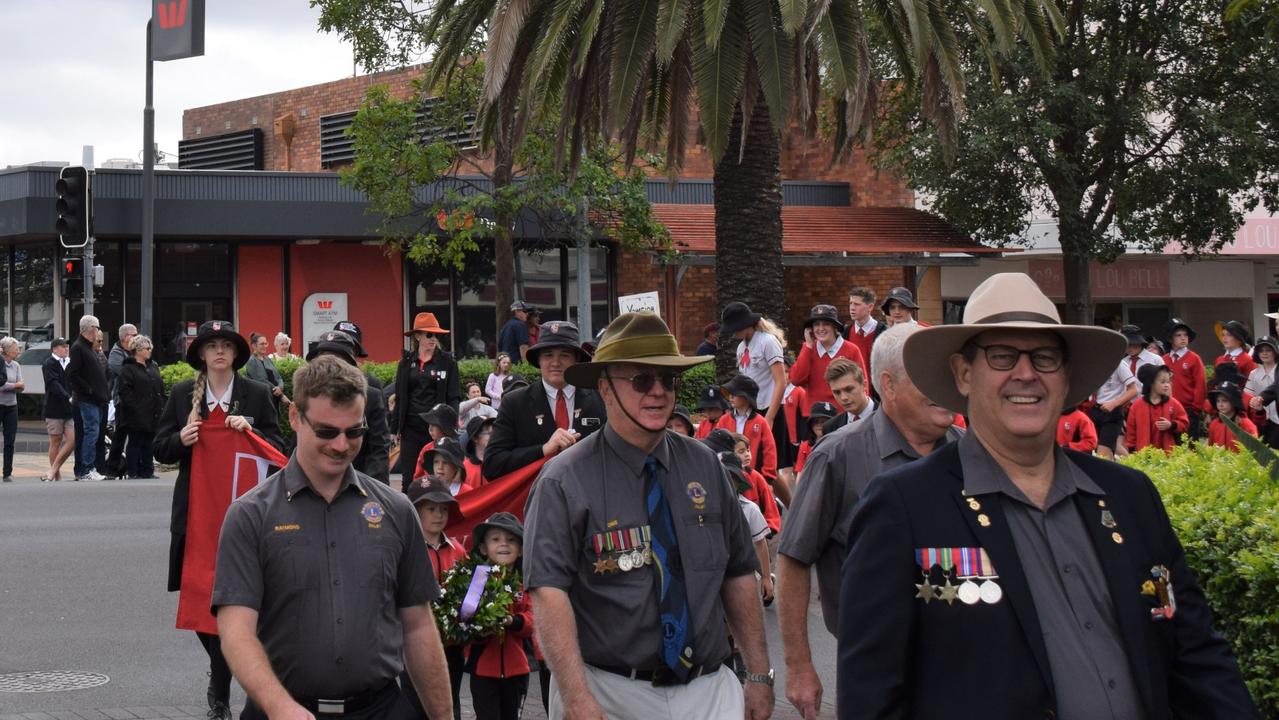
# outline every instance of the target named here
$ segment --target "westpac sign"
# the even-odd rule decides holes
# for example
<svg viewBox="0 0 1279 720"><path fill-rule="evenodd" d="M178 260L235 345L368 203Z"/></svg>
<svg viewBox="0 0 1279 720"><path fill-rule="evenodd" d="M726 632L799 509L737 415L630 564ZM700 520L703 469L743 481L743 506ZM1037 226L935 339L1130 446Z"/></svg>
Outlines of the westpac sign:
<svg viewBox="0 0 1279 720"><path fill-rule="evenodd" d="M205 5L204 0L152 0L152 18L151 25L152 59L159 61L171 60L204 55Z"/></svg>

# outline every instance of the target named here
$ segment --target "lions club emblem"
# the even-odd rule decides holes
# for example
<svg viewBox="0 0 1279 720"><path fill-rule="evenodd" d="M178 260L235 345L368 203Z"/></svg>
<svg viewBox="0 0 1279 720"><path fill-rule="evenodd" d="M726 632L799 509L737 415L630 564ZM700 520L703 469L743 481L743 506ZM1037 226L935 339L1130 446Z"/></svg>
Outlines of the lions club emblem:
<svg viewBox="0 0 1279 720"><path fill-rule="evenodd" d="M379 526L385 514L383 506L378 501L369 501L364 504L361 510L361 514L370 526Z"/></svg>
<svg viewBox="0 0 1279 720"><path fill-rule="evenodd" d="M695 510L701 510L705 508L706 493L704 487L698 482L692 482L687 485L687 493L693 503Z"/></svg>

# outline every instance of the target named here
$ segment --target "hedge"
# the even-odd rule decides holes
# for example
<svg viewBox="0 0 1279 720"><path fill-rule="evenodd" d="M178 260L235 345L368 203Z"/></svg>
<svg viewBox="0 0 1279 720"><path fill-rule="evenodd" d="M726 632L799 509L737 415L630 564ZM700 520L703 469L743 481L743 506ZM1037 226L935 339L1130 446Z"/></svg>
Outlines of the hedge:
<svg viewBox="0 0 1279 720"><path fill-rule="evenodd" d="M1231 643L1245 678L1263 717L1279 717L1279 486L1253 456L1198 444L1192 449L1177 446L1169 456L1151 447L1122 461L1147 473L1156 484L1186 553L1188 564L1194 570L1214 612L1216 626Z"/></svg>
<svg viewBox="0 0 1279 720"><path fill-rule="evenodd" d="M691 409L697 403L699 391L706 385L714 382L714 363L705 363L684 372L684 380L678 395L678 401ZM483 387L493 367L492 361L484 359L464 359L458 361L460 380L463 389L467 382L474 380ZM168 394L176 383L194 378L195 370L183 361L161 367L160 371ZM393 386L398 362L381 363L361 362L361 368L375 377L388 387ZM275 365L283 377L285 394L292 397L292 374L304 363L300 360L276 360ZM522 363L512 367L512 373L522 377L531 383L537 381L540 377L538 369L527 363ZM287 416L282 413L279 422L281 432L286 439L292 436L292 430L288 423Z"/></svg>

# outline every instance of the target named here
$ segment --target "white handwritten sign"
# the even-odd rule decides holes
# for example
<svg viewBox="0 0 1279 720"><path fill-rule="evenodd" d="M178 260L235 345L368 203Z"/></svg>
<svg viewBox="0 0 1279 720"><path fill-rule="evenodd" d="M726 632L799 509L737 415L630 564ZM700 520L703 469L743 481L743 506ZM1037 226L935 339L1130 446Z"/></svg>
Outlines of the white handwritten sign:
<svg viewBox="0 0 1279 720"><path fill-rule="evenodd" d="M660 315L659 300L659 293L656 291L647 292L623 296L618 297L619 309L621 313L637 312L652 312Z"/></svg>

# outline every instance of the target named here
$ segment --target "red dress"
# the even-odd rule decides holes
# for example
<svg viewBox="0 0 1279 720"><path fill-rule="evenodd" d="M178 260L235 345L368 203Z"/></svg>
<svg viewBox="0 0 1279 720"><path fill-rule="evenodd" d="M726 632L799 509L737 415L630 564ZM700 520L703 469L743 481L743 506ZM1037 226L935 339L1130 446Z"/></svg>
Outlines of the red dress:
<svg viewBox="0 0 1279 720"><path fill-rule="evenodd" d="M1128 411L1126 426L1125 443L1130 451L1135 452L1153 444L1168 453L1175 446L1177 437L1186 430L1189 424L1189 418L1182 404L1174 398L1169 398L1156 405L1143 398L1139 398L1133 402ZM1168 430L1158 430L1154 424L1160 419L1168 419L1172 424Z"/></svg>
<svg viewBox="0 0 1279 720"><path fill-rule="evenodd" d="M751 417L746 421L743 434L749 439L753 467L762 473L767 480L774 480L777 476L777 451L771 428L761 414L753 410ZM725 429L732 433L736 433L736 423L732 412L726 412L714 427Z"/></svg>
<svg viewBox="0 0 1279 720"><path fill-rule="evenodd" d="M1059 446L1082 452L1089 453L1095 451L1098 445L1098 438L1095 425L1085 412L1077 409L1070 413L1064 414L1060 417L1056 435L1056 441Z"/></svg>
<svg viewBox="0 0 1279 720"><path fill-rule="evenodd" d="M1223 421L1218 418L1213 420L1209 427L1208 438L1208 444L1228 448L1237 453L1239 449L1233 434ZM1250 419L1242 415L1237 415L1235 421L1242 429L1255 436L1259 433L1256 426Z"/></svg>
<svg viewBox="0 0 1279 720"><path fill-rule="evenodd" d="M864 379L870 377L868 367L856 344L844 340L833 356L819 356L816 350L805 344L801 350L797 360L789 372L790 383L806 390L806 406L802 409L806 415L814 403L823 401L834 403L834 397L825 378L825 373L832 360L836 357L841 357L856 363L862 370Z"/></svg>

